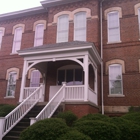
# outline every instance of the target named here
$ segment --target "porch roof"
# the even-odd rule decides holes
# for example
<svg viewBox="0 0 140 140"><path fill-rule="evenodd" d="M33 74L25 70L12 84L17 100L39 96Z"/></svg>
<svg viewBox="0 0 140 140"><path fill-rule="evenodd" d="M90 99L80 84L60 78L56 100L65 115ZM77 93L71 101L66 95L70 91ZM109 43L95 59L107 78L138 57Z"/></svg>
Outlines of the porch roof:
<svg viewBox="0 0 140 140"><path fill-rule="evenodd" d="M89 51L89 52L95 59L98 64L102 63L101 62L101 59L99 54L94 44L94 43L82 41L73 41L71 42L67 42L52 44L47 44L39 46L23 49L18 51L18 53L19 55L24 57L38 54L56 53L60 52L61 53L63 54L64 52L77 51L77 52L81 50L85 50Z"/></svg>

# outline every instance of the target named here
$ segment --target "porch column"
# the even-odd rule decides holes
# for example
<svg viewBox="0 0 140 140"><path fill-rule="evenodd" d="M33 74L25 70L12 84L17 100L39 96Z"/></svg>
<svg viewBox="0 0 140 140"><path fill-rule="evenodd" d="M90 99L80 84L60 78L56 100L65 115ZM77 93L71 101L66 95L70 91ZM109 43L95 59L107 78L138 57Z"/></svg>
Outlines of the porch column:
<svg viewBox="0 0 140 140"><path fill-rule="evenodd" d="M84 60L84 86L85 84L84 93L85 93L84 96L84 101L87 101L88 99L88 85L89 87L88 80L89 82L88 78L89 68L88 59L88 55L89 54L85 55Z"/></svg>
<svg viewBox="0 0 140 140"><path fill-rule="evenodd" d="M28 61L24 60L24 64L23 68L22 79L20 91L20 95L19 102L22 102L23 99L24 89L26 81L26 72L27 66L27 62Z"/></svg>

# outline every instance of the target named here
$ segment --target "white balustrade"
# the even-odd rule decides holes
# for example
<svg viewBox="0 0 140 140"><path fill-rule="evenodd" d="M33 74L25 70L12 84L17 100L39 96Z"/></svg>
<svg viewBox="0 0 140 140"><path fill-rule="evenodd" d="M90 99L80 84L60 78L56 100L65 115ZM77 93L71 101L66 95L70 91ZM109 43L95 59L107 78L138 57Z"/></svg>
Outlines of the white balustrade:
<svg viewBox="0 0 140 140"><path fill-rule="evenodd" d="M43 85L42 85L39 87L27 98L18 106L11 112L5 117L4 118L0 118L0 129L1 127L0 132L1 130L0 135L0 140L20 121L34 106L40 99L41 95L43 91L42 88L43 90Z"/></svg>
<svg viewBox="0 0 140 140"><path fill-rule="evenodd" d="M84 99L84 85L79 85L77 86L66 86L65 89L65 101L83 101Z"/></svg>
<svg viewBox="0 0 140 140"><path fill-rule="evenodd" d="M30 96L38 87L25 87L24 89L23 96L23 100Z"/></svg>
<svg viewBox="0 0 140 140"><path fill-rule="evenodd" d="M89 86L88 91L88 100L93 103L97 105L97 95Z"/></svg>
<svg viewBox="0 0 140 140"><path fill-rule="evenodd" d="M54 96L49 102L37 116L36 118L31 118L31 123L29 124L32 124L36 122L37 121L42 120L46 118L50 118L56 110L63 100L64 99L65 87L65 83L58 91Z"/></svg>

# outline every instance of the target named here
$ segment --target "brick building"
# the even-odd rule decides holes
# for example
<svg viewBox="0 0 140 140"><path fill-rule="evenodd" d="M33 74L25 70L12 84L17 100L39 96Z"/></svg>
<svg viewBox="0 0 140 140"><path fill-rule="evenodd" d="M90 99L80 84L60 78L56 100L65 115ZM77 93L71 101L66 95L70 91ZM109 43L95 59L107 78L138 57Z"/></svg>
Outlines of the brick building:
<svg viewBox="0 0 140 140"><path fill-rule="evenodd" d="M103 0L105 1L95 0L46 0L41 2L42 6L30 9L0 15L0 103L16 104L22 101L42 86L42 92L40 89L40 97L39 102L48 102L53 98L55 94L60 92L63 97L60 101L64 106L64 110L71 110L76 113L79 117L89 113L95 113L99 112L106 113L127 113L130 106L140 106L140 51L139 47L140 43L140 0Z"/></svg>

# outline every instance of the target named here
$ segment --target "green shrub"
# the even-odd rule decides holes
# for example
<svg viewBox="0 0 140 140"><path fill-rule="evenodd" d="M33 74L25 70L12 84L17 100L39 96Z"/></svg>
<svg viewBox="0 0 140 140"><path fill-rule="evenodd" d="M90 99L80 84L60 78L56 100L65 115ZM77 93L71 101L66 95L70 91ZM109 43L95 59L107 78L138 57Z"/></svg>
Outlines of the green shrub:
<svg viewBox="0 0 140 140"><path fill-rule="evenodd" d="M109 119L109 117L101 114L89 114L85 116L84 116L76 121L80 122L78 121L91 120L104 120Z"/></svg>
<svg viewBox="0 0 140 140"><path fill-rule="evenodd" d="M131 106L130 108L129 106L129 112L140 112L140 106L136 107Z"/></svg>
<svg viewBox="0 0 140 140"><path fill-rule="evenodd" d="M54 118L50 118L52 119L48 119L42 120L34 124L23 131L20 136L20 140L55 140L60 136L63 134L67 133L69 131L69 127L66 124L62 119Z"/></svg>
<svg viewBox="0 0 140 140"><path fill-rule="evenodd" d="M63 135L56 140L93 140L91 138L81 133L76 130L72 130L74 131L71 131Z"/></svg>
<svg viewBox="0 0 140 140"><path fill-rule="evenodd" d="M119 129L115 125L105 122L99 121L83 120L85 121L80 121L75 123L74 126L74 128L78 130L80 132L84 134L89 136L92 140L120 140L120 134L121 134Z"/></svg>
<svg viewBox="0 0 140 140"><path fill-rule="evenodd" d="M140 125L140 112L137 112L133 113L127 113L127 114L122 116L122 118L130 121L133 121L135 124Z"/></svg>
<svg viewBox="0 0 140 140"><path fill-rule="evenodd" d="M5 116L12 111L15 107L14 105L2 104L0 104L0 117L4 117Z"/></svg>
<svg viewBox="0 0 140 140"><path fill-rule="evenodd" d="M77 116L73 113L71 111L68 111L60 113L57 115L57 119L58 118L64 119L67 125L70 126L74 123L73 122L77 120Z"/></svg>

